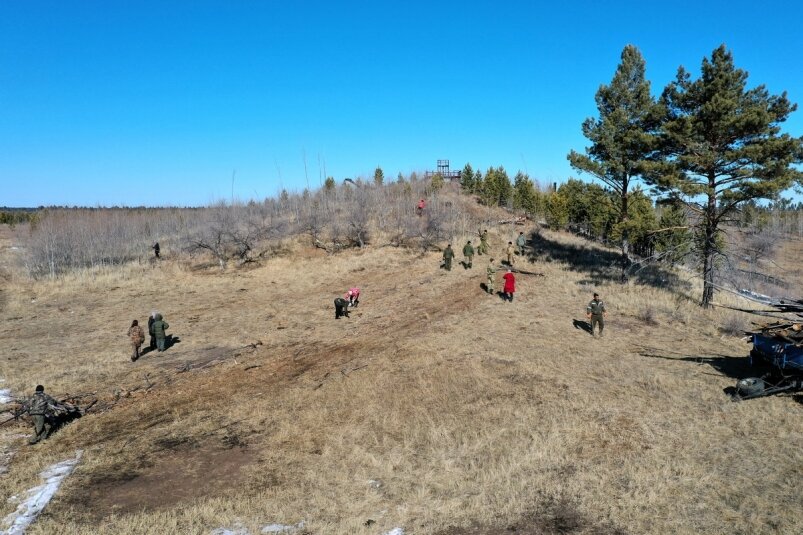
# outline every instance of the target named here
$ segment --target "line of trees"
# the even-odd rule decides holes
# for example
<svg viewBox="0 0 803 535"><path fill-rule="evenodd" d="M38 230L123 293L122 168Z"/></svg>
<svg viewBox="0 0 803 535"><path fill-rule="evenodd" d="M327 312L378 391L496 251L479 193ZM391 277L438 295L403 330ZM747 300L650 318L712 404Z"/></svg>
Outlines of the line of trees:
<svg viewBox="0 0 803 535"><path fill-rule="evenodd" d="M713 300L717 259L726 255L721 234L724 225L738 222L743 209L750 201L777 200L783 191L803 183L803 175L797 166L803 163L803 140L781 132L781 126L796 109L784 93L774 96L762 85L747 89L748 72L735 67L731 53L722 45L702 61L701 76L695 80L682 66L658 99L653 98L646 76L646 64L637 47L629 45L622 52L621 61L610 84L601 86L596 95L599 117L587 119L583 124L583 133L591 143L582 154L574 151L568 154L569 164L582 173L588 173L608 186L619 201L615 207L622 251L623 279L630 262L631 225L629 203L640 195L631 189L635 181L643 182L660 203L682 209L690 215L685 226L691 233L691 248L699 258L704 283L701 304L707 308Z"/></svg>

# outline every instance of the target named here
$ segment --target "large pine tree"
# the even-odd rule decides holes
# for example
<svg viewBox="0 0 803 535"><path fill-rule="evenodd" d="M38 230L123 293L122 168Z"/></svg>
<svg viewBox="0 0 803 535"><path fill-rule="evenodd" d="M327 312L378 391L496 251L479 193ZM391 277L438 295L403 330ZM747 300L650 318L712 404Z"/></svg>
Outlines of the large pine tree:
<svg viewBox="0 0 803 535"><path fill-rule="evenodd" d="M787 99L785 92L778 96L770 94L763 85L747 90L748 72L735 68L731 53L722 45L713 51L711 58L703 58L701 77L694 81L682 66L678 70L676 80L667 86L660 100L668 113L663 128L666 161L656 167L651 182L668 197L684 204L698 216L695 245L701 260L704 283L702 305L707 308L712 302L715 286L715 260L721 252L721 224L734 218L741 204L754 199L771 199L803 178L803 174L793 166L803 161L803 138L796 138L781 132L780 126L797 107Z"/></svg>
<svg viewBox="0 0 803 535"><path fill-rule="evenodd" d="M586 119L582 126L583 135L592 142L583 155L571 150L568 156L571 166L579 171L589 173L612 189L618 199L618 222L621 231L622 255L622 278L626 280L626 269L630 265L629 242L627 228L629 191L633 181L642 176L650 159L655 155L658 144L657 132L662 114L650 92L650 83L645 76L646 66L640 51L634 45L628 45L622 50L621 59L610 85L601 85L595 96L599 117Z"/></svg>

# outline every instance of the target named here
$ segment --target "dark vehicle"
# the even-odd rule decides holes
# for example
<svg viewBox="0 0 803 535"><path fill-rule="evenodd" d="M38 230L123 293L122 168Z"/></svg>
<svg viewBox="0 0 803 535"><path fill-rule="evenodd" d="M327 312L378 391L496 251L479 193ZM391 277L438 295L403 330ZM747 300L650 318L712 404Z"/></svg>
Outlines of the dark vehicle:
<svg viewBox="0 0 803 535"><path fill-rule="evenodd" d="M761 376L742 379L737 382L733 399L737 401L770 395L783 392L793 392L803 390L803 323L778 323L764 326L758 332L751 332L753 347L750 353L750 364Z"/></svg>

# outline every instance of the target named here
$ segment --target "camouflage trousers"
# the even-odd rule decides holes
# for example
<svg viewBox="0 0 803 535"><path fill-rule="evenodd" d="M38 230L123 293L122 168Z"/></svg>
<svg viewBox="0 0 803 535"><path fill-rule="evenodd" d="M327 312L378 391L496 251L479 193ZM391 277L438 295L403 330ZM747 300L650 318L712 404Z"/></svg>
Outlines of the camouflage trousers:
<svg viewBox="0 0 803 535"><path fill-rule="evenodd" d="M29 442L31 444L35 444L42 440L46 439L49 435L51 429L51 425L45 416L36 414L38 415L31 415L34 425L34 433Z"/></svg>
<svg viewBox="0 0 803 535"><path fill-rule="evenodd" d="M486 285L488 294L489 293L494 293L495 289L495 276L489 275L488 275Z"/></svg>

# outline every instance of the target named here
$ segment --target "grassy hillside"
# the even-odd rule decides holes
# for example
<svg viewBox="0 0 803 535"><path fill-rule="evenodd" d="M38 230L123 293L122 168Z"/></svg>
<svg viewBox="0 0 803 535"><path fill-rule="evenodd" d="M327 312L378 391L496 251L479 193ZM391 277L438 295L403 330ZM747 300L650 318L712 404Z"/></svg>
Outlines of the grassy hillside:
<svg viewBox="0 0 803 535"><path fill-rule="evenodd" d="M518 266L544 275L520 275L513 304L482 292L487 256L475 257L474 269L440 270L438 253L417 254L388 246L331 255L298 245L292 253L247 270L194 270L170 261L35 283L3 270L0 375L13 392L29 394L41 382L54 395L86 393L98 398L97 411L63 429L42 445L24 447L25 426L0 428L0 449L16 451L0 484L0 517L15 509L8 499L39 483L39 471L83 448L83 460L29 533L208 533L215 528L241 526L255 533L271 522L304 523L306 533L383 533L398 525L411 534L550 533L800 533L803 529L798 486L803 477L803 406L790 395L733 404L722 392L745 374L749 344L721 328L744 319L720 310L704 312L682 294L698 295L694 280L646 269L627 286L616 285L615 254L563 233L539 232L533 252ZM152 308L162 312L180 341L163 354L152 353L131 364L126 330L134 317L143 322ZM604 338L594 339L577 325L594 290L600 291L609 311ZM335 321L332 300L354 284L363 288L362 304L347 318ZM500 228L491 242L496 258L516 228Z"/></svg>

